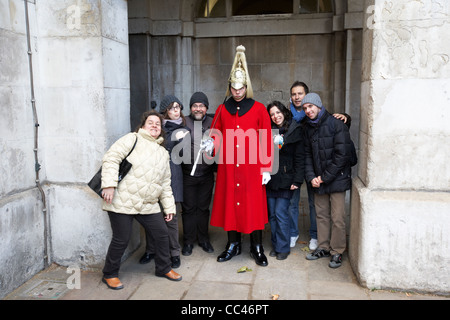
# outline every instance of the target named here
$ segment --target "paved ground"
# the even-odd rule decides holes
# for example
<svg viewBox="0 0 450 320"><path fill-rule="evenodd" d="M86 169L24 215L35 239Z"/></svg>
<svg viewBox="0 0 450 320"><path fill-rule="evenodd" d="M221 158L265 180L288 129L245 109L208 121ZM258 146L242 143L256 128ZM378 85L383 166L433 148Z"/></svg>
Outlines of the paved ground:
<svg viewBox="0 0 450 320"><path fill-rule="evenodd" d="M181 267L175 270L184 277L181 282L174 282L154 276L154 262L141 266L138 261L143 252L142 247L122 264L120 278L125 288L119 291L109 290L101 280L101 270L84 270L79 273L80 277L78 282L72 281L77 274L67 268L54 265L38 274L16 290L7 296L4 300L179 300L247 300L271 301L276 294L279 300L443 300L450 301L449 297L422 294L376 290L370 290L359 285L350 265L346 254L344 254L343 265L337 269L328 268L329 259L325 258L315 261L309 261L304 258L308 252L307 243L309 239L306 230L302 231L302 235L286 260L280 261L268 256L270 249L270 235L268 227L264 232L264 245L270 264L266 267L257 266L249 254L249 235L243 236L243 253L227 262L221 263L216 262L217 255L223 251L226 243L226 234L222 229L210 227L211 242L215 249L215 253L209 254L196 245L191 256L181 256ZM304 229L310 224L306 208L301 205L300 224ZM252 270L244 273L236 272L244 266ZM68 288L68 284L80 283L80 288Z"/></svg>
<svg viewBox="0 0 450 320"><path fill-rule="evenodd" d="M7 296L4 300L270 300L277 294L280 300L430 300L450 300L445 297L412 293L371 290L359 286L345 254L342 267L335 269L328 268L328 257L315 261L307 261L305 257L307 253L306 240L300 240L287 259L282 261L269 257L269 265L265 267L257 266L248 253L249 241L248 236L244 237L244 249L242 254L225 263L216 262L217 255L223 250L226 240L222 230L213 228L211 234L215 252L210 255L196 245L192 255L188 257L182 256L182 266L175 270L183 276L183 280L178 283L154 276L154 262L141 266L138 261L143 252L141 248L122 264L120 278L126 288L117 292L109 289L101 281L101 270L81 270L80 289L69 289L66 283L75 284L74 277L75 273L67 268L54 265L38 274L22 286ZM245 266L252 270L238 274L237 270ZM269 233L265 231L265 238L269 239ZM271 247L266 242L266 251Z"/></svg>

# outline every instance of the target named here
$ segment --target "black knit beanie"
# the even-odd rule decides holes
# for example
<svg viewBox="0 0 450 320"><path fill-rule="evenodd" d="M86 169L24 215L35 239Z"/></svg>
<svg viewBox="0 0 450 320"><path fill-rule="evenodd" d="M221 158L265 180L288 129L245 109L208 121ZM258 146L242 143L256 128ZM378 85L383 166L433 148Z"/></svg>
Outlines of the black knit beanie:
<svg viewBox="0 0 450 320"><path fill-rule="evenodd" d="M180 106L181 110L183 110L183 106L179 99L176 97L172 95L166 95L162 100L160 104L159 111L161 114L165 114L164 113L170 104L174 103L172 102L177 102Z"/></svg>
<svg viewBox="0 0 450 320"><path fill-rule="evenodd" d="M195 92L192 96L190 100L190 104L188 105L192 106L195 103L202 103L206 106L207 110L209 106L209 102L207 96L202 92Z"/></svg>

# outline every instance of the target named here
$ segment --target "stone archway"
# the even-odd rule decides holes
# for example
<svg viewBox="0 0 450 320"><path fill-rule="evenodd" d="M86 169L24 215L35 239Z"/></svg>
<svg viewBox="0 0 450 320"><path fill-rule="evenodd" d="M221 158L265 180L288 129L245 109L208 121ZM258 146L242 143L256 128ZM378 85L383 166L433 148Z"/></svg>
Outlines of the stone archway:
<svg viewBox="0 0 450 320"><path fill-rule="evenodd" d="M289 89L293 82L300 80L307 83L312 91L320 93L329 111L346 112L353 117L352 131L353 139L358 147L360 92L360 85L362 33L360 24L354 23L354 27L346 29L346 16L348 24L354 20L352 14L348 15L346 1L333 1L334 12L306 16L300 14L237 18L231 17L215 19L195 18L202 1L170 1L170 6L148 0L145 7L141 1L141 6L137 8L129 7L131 88L131 120L133 124L133 114L138 115L144 110L153 106L157 107L164 94L176 94L185 105L194 91L203 91L209 96L211 114L223 100L226 89L226 82L234 55L234 50L237 45L242 44L246 45L252 81L257 99L266 105L274 99L289 103ZM352 10L362 10L359 6Z"/></svg>
<svg viewBox="0 0 450 320"><path fill-rule="evenodd" d="M450 156L444 146L449 135L447 123L449 118L447 110L449 65L445 49L449 49L446 27L449 23L450 5L441 3L434 5L403 0L393 3L381 0L361 2L338 0L334 3L335 12L328 17L316 16L307 21L294 17L273 21L270 17L212 20L194 19L194 12L199 1L168 1L179 15L172 20L162 5L151 8L162 12L130 23L132 36L146 36L148 74L154 77L149 85L154 91L148 93L148 102L157 101L167 90L187 101L193 92L199 90L206 91L214 106L222 101L234 47L242 43L247 46L258 99L265 103L271 99L288 100L287 91L294 79L303 78L326 97L325 102L336 111L345 111L354 117L351 131L353 139L360 148L358 172L355 177L351 205L350 255L353 267L361 283L369 287L385 287L446 292L450 291L445 272L449 257L449 192L448 172L445 160ZM430 106L435 121L433 125L421 118L424 105ZM303 43L309 43L305 48L316 54L299 57L296 53ZM434 154L429 167L425 170L423 160ZM416 87L426 93L419 96L412 94ZM429 38L427 31L443 36ZM431 253L435 247L443 248L437 254ZM417 253L412 264L410 257L413 252ZM319 79L318 75L333 75ZM406 265L409 277L404 277ZM276 51L276 56L267 54Z"/></svg>
<svg viewBox="0 0 450 320"><path fill-rule="evenodd" d="M327 106L334 111L345 112L355 115L353 132L358 133L359 93L360 79L354 79L360 67L360 32L344 29L345 1L333 1L333 7L336 13L315 14L311 16L296 14L284 16L247 16L243 19L231 17L216 19L195 18L203 1L172 1L165 5L150 0L140 2L140 7L133 8L134 1L129 3L130 33L131 102L138 111L158 104L164 94L177 94L182 101L188 101L192 92L200 90L205 92L211 100L212 112L223 101L224 87L223 79L229 71L236 46L243 43L247 48L252 71L257 86L256 95L264 104L274 99L288 102L290 85L297 79L309 84L311 89L322 94Z"/></svg>

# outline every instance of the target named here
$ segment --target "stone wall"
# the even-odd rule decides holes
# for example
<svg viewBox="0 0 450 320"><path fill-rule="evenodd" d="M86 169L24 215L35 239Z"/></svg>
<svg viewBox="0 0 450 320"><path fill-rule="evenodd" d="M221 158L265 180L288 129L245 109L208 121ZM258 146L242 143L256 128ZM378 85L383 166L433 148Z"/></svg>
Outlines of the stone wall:
<svg viewBox="0 0 450 320"><path fill-rule="evenodd" d="M450 156L448 145L450 134L448 123L450 116L449 100L450 77L449 49L450 4L446 1L366 1L366 23L364 27L362 88L361 92L360 157L358 176L354 183L352 203L352 228L350 240L350 254L353 266L362 284L370 288L398 288L434 292L450 292L450 287L448 267L450 260L450 169L447 163Z"/></svg>
<svg viewBox="0 0 450 320"><path fill-rule="evenodd" d="M333 98L334 53L333 48L334 37L327 35L321 36L294 36L211 38L185 39L178 37L161 37L143 38L143 47L150 43L151 61L149 67L151 71L149 97L158 104L165 94L177 94L187 108L190 97L195 91L204 91L210 99L210 108L209 112L213 113L225 97L227 82L235 52L235 47L241 44L246 47L246 55L256 99L266 104L276 99L289 104L289 89L294 81L300 79L308 84L312 90L320 93L326 105L334 109ZM186 107L185 112L189 112Z"/></svg>
<svg viewBox="0 0 450 320"><path fill-rule="evenodd" d="M101 209L101 200L85 185L101 164L101 158L108 147L118 138L130 130L129 121L130 101L127 8L127 1L90 0L40 1L0 0L0 95L2 102L0 122L0 150L2 154L2 178L0 184L0 261L0 298L21 284L50 263L55 262L62 265L102 266L110 239L111 231L107 215ZM45 200L36 187L36 179L34 153L35 123L39 123L37 140L38 144L39 178ZM31 46L32 69L28 63L25 3L28 4L28 11ZM36 118L33 114L31 99L31 78L34 83ZM135 234L130 250L139 244L139 229Z"/></svg>
<svg viewBox="0 0 450 320"><path fill-rule="evenodd" d="M192 4L179 19L175 13L170 14L159 6L154 6L152 1L129 1L129 15L131 70L132 128L137 123L140 113L150 107L152 103L158 105L165 94L176 94L188 108L190 96L196 91L202 91L206 93L210 101L209 113L213 113L224 100L227 86L227 82L237 46L243 44L246 48L246 54L256 100L266 104L276 99L288 105L290 96L289 89L294 81L299 80L308 84L311 90L319 93L328 109L334 111L344 112L346 108L346 33L340 24L333 25L333 15L329 14L313 15L306 18L298 15L293 16L232 18L221 20L195 19L195 4L199 1L187 1ZM188 115L189 109L185 108L184 112ZM176 1L171 1L174 8Z"/></svg>
<svg viewBox="0 0 450 320"><path fill-rule="evenodd" d="M34 146L35 121L31 104L31 95L26 28L25 10L24 1L0 1L0 100L2 104L0 111L0 151L2 160L0 186L0 261L0 298L43 268L47 264L45 236L45 214L36 185ZM30 4L30 10L34 11L34 5Z"/></svg>

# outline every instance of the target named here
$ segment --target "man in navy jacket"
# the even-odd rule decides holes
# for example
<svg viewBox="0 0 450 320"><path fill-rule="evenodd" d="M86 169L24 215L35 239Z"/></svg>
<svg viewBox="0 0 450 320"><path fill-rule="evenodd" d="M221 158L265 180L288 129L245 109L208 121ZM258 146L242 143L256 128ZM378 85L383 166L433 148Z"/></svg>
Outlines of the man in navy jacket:
<svg viewBox="0 0 450 320"><path fill-rule="evenodd" d="M351 188L351 167L350 160L351 140L347 126L341 121L333 117L323 106L320 97L315 93L308 93L302 101L302 107L306 114L304 122L305 144L305 176L307 181L311 183L315 193L315 205L317 217L318 241L318 247L314 252L307 255L307 260L314 260L324 257L332 256L329 266L334 269L342 265L342 254L346 248L345 207L345 192Z"/></svg>

